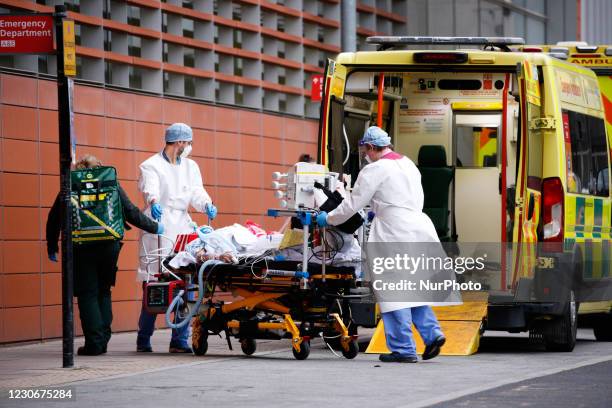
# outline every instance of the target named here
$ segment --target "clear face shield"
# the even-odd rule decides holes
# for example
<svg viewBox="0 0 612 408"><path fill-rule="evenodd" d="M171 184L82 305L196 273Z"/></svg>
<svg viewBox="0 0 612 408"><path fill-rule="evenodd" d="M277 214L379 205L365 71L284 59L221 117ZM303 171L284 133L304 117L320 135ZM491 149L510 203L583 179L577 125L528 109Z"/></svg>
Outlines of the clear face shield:
<svg viewBox="0 0 612 408"><path fill-rule="evenodd" d="M371 159L368 156L366 152L367 152L367 145L363 145L359 146L359 163L360 169L364 168L367 164L371 163Z"/></svg>

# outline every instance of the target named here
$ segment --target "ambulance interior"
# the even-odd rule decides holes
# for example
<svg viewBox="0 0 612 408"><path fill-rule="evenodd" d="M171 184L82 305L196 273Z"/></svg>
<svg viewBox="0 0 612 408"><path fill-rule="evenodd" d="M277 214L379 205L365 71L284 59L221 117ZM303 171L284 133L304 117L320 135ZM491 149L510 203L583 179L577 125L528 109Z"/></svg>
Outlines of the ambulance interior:
<svg viewBox="0 0 612 408"><path fill-rule="evenodd" d="M518 88L515 75L509 73L413 72L384 73L384 95L381 110L378 106L378 85L381 75L377 72L353 72L347 79L343 104L331 102L331 147L330 166L337 172L339 166L355 180L362 165L357 143L367 127L377 124L378 112L382 113L382 127L391 135L394 149L410 158L418 167L421 173L425 199L424 211L433 221L441 241L468 243L475 253L460 256L479 256L486 252L489 276L483 277L487 286L492 289L503 287L501 269L501 249L499 245L485 244L512 240L517 153L517 133L519 117ZM342 129L334 124L334 119L340 115L344 117ZM506 141L504 149L502 145L504 123ZM507 168L502 172L503 151ZM342 151L341 156L332 152ZM505 172L505 184L501 181ZM503 196L507 204L502 206Z"/></svg>

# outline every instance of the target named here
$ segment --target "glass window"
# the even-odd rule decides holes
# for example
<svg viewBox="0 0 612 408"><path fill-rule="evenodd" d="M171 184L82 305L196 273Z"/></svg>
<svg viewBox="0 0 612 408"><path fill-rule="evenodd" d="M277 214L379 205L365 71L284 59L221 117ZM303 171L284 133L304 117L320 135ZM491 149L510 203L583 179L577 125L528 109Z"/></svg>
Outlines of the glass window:
<svg viewBox="0 0 612 408"><path fill-rule="evenodd" d="M137 57L141 57L141 38L137 36L128 35L128 55L130 56Z"/></svg>
<svg viewBox="0 0 612 408"><path fill-rule="evenodd" d="M111 19L111 0L104 0L103 9L103 18L106 19Z"/></svg>
<svg viewBox="0 0 612 408"><path fill-rule="evenodd" d="M190 19L187 19L183 18L182 20L183 36L189 38L193 38L194 36L194 21Z"/></svg>
<svg viewBox="0 0 612 408"><path fill-rule="evenodd" d="M39 55L38 58L38 69L39 73L49 74L48 73L48 60L46 55Z"/></svg>
<svg viewBox="0 0 612 408"><path fill-rule="evenodd" d="M543 177L543 147L542 132L537 130L535 131L528 131L528 152L527 179L528 187L535 190L540 191ZM527 126L529 129L529 123L533 120L541 117L541 107L528 102L529 110L529 121Z"/></svg>
<svg viewBox="0 0 612 408"><path fill-rule="evenodd" d="M494 127L485 127L457 126L457 163L457 167L493 167L497 166L497 135L498 129Z"/></svg>
<svg viewBox="0 0 612 408"><path fill-rule="evenodd" d="M82 45L81 36L81 25L76 23L75 24L75 45Z"/></svg>
<svg viewBox="0 0 612 408"><path fill-rule="evenodd" d="M113 66L112 62L105 61L105 83L110 84L112 84L112 74Z"/></svg>
<svg viewBox="0 0 612 408"><path fill-rule="evenodd" d="M525 4L526 8L530 9L532 11L543 14L545 13L545 0L527 0Z"/></svg>
<svg viewBox="0 0 612 408"><path fill-rule="evenodd" d="M236 48L242 48L242 34L241 30L235 30L237 29L233 30L233 47Z"/></svg>
<svg viewBox="0 0 612 408"><path fill-rule="evenodd" d="M64 3L68 11L72 11L78 13L80 12L80 0L74 0L70 1L65 1Z"/></svg>
<svg viewBox="0 0 612 408"><path fill-rule="evenodd" d="M132 6L128 6L128 12L127 23L130 25L136 26L140 26L141 18L141 11L139 7Z"/></svg>
<svg viewBox="0 0 612 408"><path fill-rule="evenodd" d="M567 186L568 192L603 196L607 196L609 192L609 181L608 156L604 120L602 119L571 111L563 111L563 118L566 141L566 157L571 160L567 160Z"/></svg>
<svg viewBox="0 0 612 408"><path fill-rule="evenodd" d="M163 92L166 93L169 91L170 78L168 72L164 72L163 75Z"/></svg>
<svg viewBox="0 0 612 408"><path fill-rule="evenodd" d="M480 15L480 24L481 36L503 36L504 29L503 28L503 11L501 7L497 5L485 2L481 2Z"/></svg>
<svg viewBox="0 0 612 408"><path fill-rule="evenodd" d="M112 32L109 30L105 30L104 33L104 50L107 51L111 51L112 49Z"/></svg>
<svg viewBox="0 0 612 408"><path fill-rule="evenodd" d="M242 77L243 69L243 62L242 58L236 57L233 62L234 62L234 75Z"/></svg>
<svg viewBox="0 0 612 408"><path fill-rule="evenodd" d="M243 105L244 103L244 89L242 85L239 85L235 86L235 104L239 105Z"/></svg>
<svg viewBox="0 0 612 408"><path fill-rule="evenodd" d="M470 36L479 36L478 11L478 0L455 0L455 31L461 35Z"/></svg>
<svg viewBox="0 0 612 408"><path fill-rule="evenodd" d="M512 16L513 30L514 30L513 35L515 36L524 38L525 36L525 17L523 14L516 12L512 12Z"/></svg>
<svg viewBox="0 0 612 408"><path fill-rule="evenodd" d="M195 78L191 76L185 76L184 79L184 92L185 96L194 97L195 97Z"/></svg>
<svg viewBox="0 0 612 408"><path fill-rule="evenodd" d="M527 43L536 44L545 44L545 27L544 22L537 19L528 17L527 19L526 34L526 39Z"/></svg>
<svg viewBox="0 0 612 408"><path fill-rule="evenodd" d="M427 2L428 7L427 14L431 35L448 36L453 36L453 19L454 11L452 3L444 0L430 0ZM467 35L462 32L461 35Z"/></svg>
<svg viewBox="0 0 612 408"><path fill-rule="evenodd" d="M141 68L129 65L128 69L129 75L129 84L130 88L141 89L142 89L142 75L143 73Z"/></svg>
<svg viewBox="0 0 612 408"><path fill-rule="evenodd" d="M195 67L195 50L190 48L185 47L183 48L184 52L184 66L189 67Z"/></svg>

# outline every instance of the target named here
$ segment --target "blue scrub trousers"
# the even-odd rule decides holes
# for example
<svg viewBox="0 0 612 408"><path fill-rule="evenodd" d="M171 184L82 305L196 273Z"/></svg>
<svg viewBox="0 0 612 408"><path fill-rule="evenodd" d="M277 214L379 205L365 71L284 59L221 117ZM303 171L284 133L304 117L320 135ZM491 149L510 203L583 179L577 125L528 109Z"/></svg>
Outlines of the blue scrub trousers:
<svg viewBox="0 0 612 408"><path fill-rule="evenodd" d="M151 347L150 339L153 334L157 315L149 313L145 308L143 303L139 319L138 326L137 346L142 347ZM188 341L190 333L190 323L181 328L172 330L170 345L170 347L175 347L186 348L190 347ZM180 322L177 318L175 313L174 323Z"/></svg>
<svg viewBox="0 0 612 408"><path fill-rule="evenodd" d="M390 351L409 356L416 356L416 348L412 332L412 324L413 322L426 345L430 344L437 338L443 334L435 314L430 306L419 306L382 313L383 320L387 345Z"/></svg>

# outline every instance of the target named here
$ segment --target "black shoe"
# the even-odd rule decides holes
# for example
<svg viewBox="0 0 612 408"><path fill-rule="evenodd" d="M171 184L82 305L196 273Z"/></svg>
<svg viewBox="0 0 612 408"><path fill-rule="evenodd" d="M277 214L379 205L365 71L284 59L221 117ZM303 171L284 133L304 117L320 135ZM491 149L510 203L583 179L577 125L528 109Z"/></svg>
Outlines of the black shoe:
<svg viewBox="0 0 612 408"><path fill-rule="evenodd" d="M438 336L431 344L427 345L423 353L422 358L423 360L427 360L432 359L439 355L441 348L445 343L446 339L443 335Z"/></svg>
<svg viewBox="0 0 612 408"><path fill-rule="evenodd" d="M80 346L77 351L77 355L86 356L96 356L104 353L106 352L102 349L94 350L96 349L90 349L84 346Z"/></svg>
<svg viewBox="0 0 612 408"><path fill-rule="evenodd" d="M170 346L169 349L169 353L188 354L189 354L193 353L192 349L188 346Z"/></svg>
<svg viewBox="0 0 612 408"><path fill-rule="evenodd" d="M378 357L381 362L388 362L409 363L417 363L419 359L415 356L405 355L395 352L390 353L392 354L382 354Z"/></svg>
<svg viewBox="0 0 612 408"><path fill-rule="evenodd" d="M137 346L136 352L142 352L151 353L153 351L151 346Z"/></svg>

